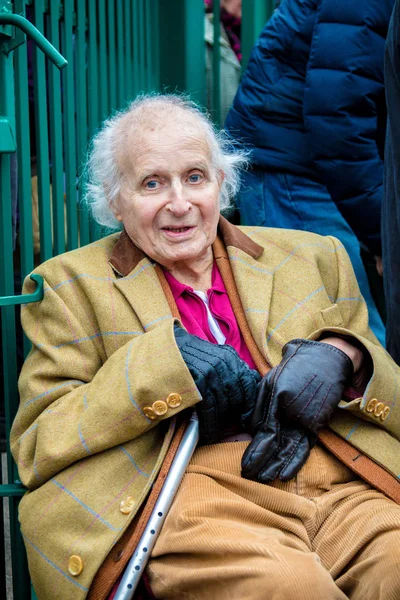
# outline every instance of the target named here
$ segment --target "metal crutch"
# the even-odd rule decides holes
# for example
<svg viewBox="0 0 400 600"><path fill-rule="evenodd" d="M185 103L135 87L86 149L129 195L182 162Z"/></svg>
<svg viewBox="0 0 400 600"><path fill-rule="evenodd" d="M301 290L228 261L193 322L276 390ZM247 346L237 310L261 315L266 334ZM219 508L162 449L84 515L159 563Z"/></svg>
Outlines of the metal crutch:
<svg viewBox="0 0 400 600"><path fill-rule="evenodd" d="M199 439L199 428L197 415L194 411L189 421L160 493L143 534L133 555L127 565L115 596L113 600L131 600L148 561L165 519Z"/></svg>

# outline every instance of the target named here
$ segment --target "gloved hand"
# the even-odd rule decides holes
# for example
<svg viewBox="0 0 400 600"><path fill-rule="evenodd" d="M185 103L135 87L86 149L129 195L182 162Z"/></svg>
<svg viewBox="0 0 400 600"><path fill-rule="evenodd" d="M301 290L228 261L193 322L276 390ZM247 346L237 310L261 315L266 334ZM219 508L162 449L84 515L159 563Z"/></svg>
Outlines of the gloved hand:
<svg viewBox="0 0 400 600"><path fill-rule="evenodd" d="M253 435L253 439L242 457L242 477L267 483L279 477L283 482L295 476L307 460L310 451L317 441L319 430L326 425L342 397L343 391L353 374L353 365L351 359L339 349L326 343L295 338L283 347L283 357L281 363L272 369L262 380L254 410L249 406L244 410L243 420L244 428Z"/></svg>
<svg viewBox="0 0 400 600"><path fill-rule="evenodd" d="M200 439L202 443L209 444L218 442L229 425L240 424L244 405L251 407L255 404L258 388L258 384L261 378L257 371L250 369L246 362L241 359L234 348L228 345L220 345L211 343L191 334L176 325L174 331L177 345L202 397L202 401L197 404L197 411L199 419Z"/></svg>

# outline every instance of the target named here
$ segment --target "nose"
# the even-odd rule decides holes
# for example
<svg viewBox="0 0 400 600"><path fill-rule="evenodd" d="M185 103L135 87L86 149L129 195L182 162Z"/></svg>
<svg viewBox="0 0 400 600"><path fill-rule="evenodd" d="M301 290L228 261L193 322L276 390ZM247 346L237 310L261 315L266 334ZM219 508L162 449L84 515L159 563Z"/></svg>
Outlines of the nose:
<svg viewBox="0 0 400 600"><path fill-rule="evenodd" d="M181 181L174 181L171 185L169 192L168 204L166 208L175 216L184 216L191 208L191 203L188 195L188 191L184 187Z"/></svg>

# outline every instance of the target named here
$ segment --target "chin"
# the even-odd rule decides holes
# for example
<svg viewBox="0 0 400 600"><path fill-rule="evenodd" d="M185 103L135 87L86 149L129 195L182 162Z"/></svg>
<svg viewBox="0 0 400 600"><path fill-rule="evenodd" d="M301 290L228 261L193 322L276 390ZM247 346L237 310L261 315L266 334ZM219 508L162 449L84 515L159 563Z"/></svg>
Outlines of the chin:
<svg viewBox="0 0 400 600"><path fill-rule="evenodd" d="M190 261L195 259L198 257L198 253L183 252L181 253L177 253L173 255L168 256L165 256L165 260L167 260L171 262L181 262Z"/></svg>

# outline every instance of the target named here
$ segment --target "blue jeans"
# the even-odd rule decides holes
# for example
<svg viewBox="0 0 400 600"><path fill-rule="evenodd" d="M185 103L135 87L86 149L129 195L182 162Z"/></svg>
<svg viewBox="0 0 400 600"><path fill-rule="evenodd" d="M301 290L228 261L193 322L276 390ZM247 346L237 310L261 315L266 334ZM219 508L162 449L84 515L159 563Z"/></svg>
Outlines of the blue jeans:
<svg viewBox="0 0 400 600"><path fill-rule="evenodd" d="M360 289L369 310L369 325L382 345L385 345L385 328L372 297L366 272L360 254L360 244L356 236L338 209L326 188L321 184L302 176L258 170L252 170L244 174L241 188L237 204L241 215L241 222L245 225L252 225L302 230L313 232L322 235L329 235L334 236L342 242L350 257Z"/></svg>

